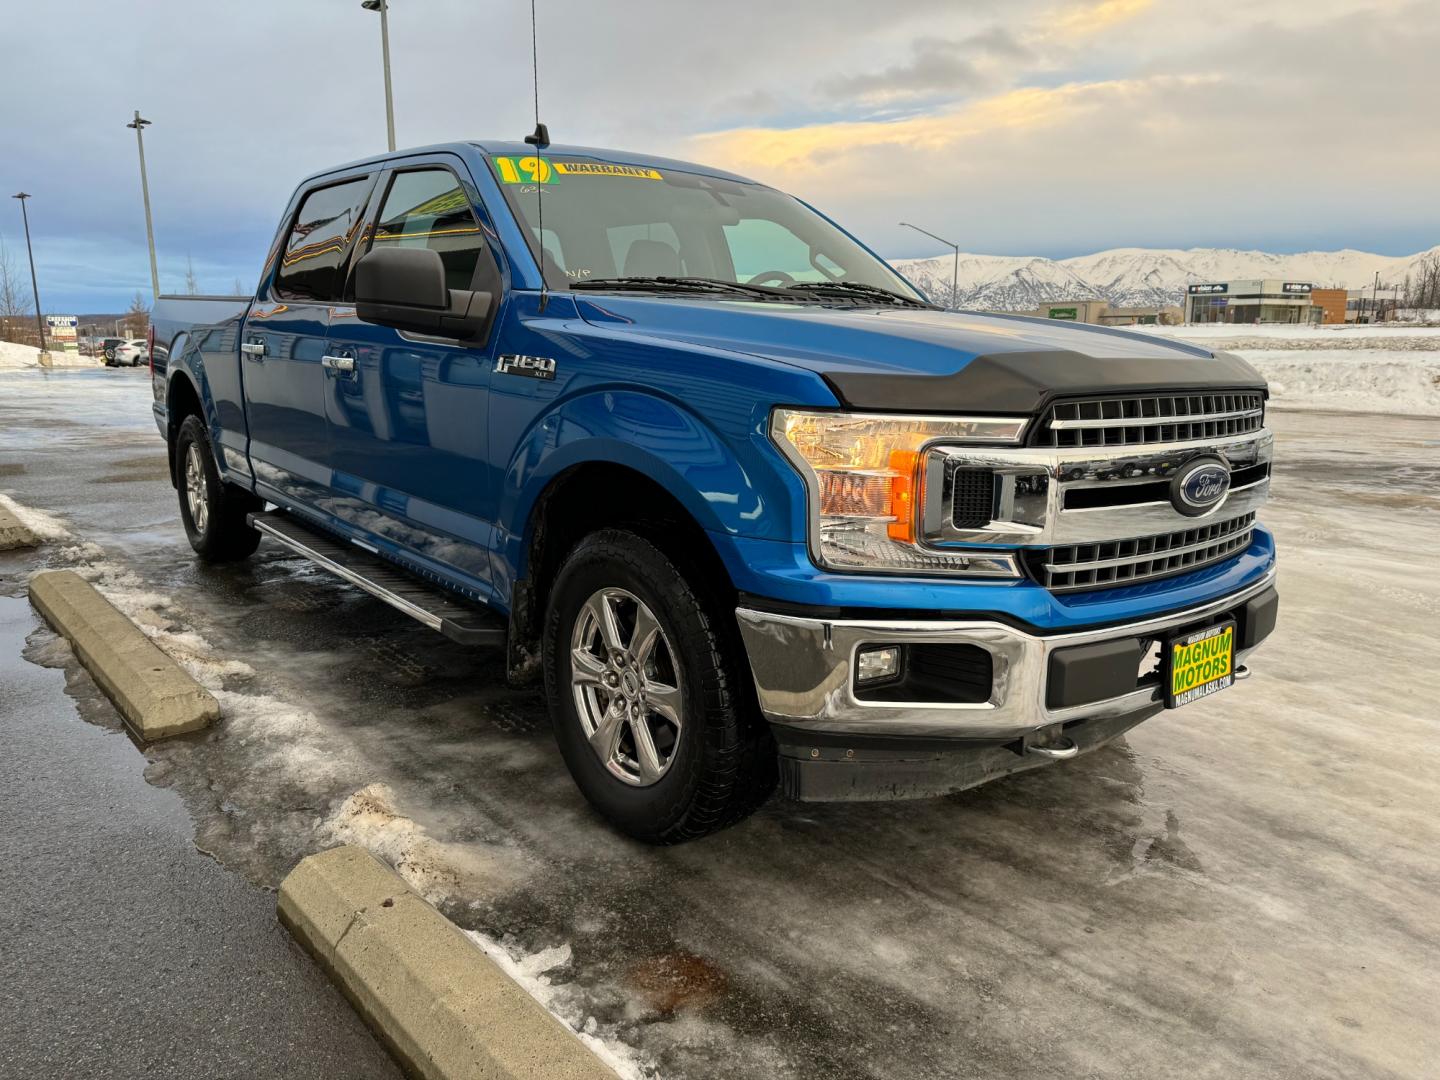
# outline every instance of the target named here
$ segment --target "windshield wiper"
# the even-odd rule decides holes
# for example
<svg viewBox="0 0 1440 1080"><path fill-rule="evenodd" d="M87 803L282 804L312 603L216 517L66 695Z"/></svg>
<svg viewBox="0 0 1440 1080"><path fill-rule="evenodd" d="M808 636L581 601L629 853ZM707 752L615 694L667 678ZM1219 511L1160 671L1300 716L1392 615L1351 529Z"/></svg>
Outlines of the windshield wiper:
<svg viewBox="0 0 1440 1080"><path fill-rule="evenodd" d="M737 294L769 300L789 300L784 291L773 287L751 285L714 278L665 276L628 276L612 278L592 278L569 282L570 289L590 289L624 291L661 292L717 293Z"/></svg>
<svg viewBox="0 0 1440 1080"><path fill-rule="evenodd" d="M833 281L819 282L801 282L783 286L756 285L715 278L664 275L582 279L570 283L571 289L586 289L651 292L726 293L773 301L794 301L801 291L819 299L835 298L877 301L887 304L932 309L934 305L875 286L856 282Z"/></svg>
<svg viewBox="0 0 1440 1080"><path fill-rule="evenodd" d="M918 308L935 309L935 305L876 286L858 282L832 281L821 282L798 282L784 287L785 291L804 291L818 296L877 300L884 303Z"/></svg>

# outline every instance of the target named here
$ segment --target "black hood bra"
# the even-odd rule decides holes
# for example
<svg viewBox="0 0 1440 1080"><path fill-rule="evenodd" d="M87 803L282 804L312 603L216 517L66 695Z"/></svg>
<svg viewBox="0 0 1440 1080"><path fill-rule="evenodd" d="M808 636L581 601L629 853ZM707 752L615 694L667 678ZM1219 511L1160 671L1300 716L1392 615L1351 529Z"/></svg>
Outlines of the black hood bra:
<svg viewBox="0 0 1440 1080"><path fill-rule="evenodd" d="M1206 358L1176 355L1104 357L1063 350L1003 352L976 356L958 370L949 374L878 372L850 370L821 371L822 376L847 410L927 413L1001 413L1032 415L1056 398L1233 389L1266 389L1265 379L1242 357L1222 352Z"/></svg>

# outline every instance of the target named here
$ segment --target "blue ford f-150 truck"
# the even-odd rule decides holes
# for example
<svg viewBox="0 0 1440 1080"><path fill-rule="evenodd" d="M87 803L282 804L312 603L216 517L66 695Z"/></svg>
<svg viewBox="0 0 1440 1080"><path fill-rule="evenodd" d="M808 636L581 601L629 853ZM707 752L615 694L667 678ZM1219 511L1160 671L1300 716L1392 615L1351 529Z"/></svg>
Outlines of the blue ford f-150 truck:
<svg viewBox="0 0 1440 1080"><path fill-rule="evenodd" d="M698 165L593 149L502 143L461 143L387 154L305 179L286 208L253 299L163 297L154 310L153 398L191 546L208 561L245 558L268 536L460 642L506 648L512 681L543 678L561 754L586 797L623 831L659 843L693 838L738 820L774 790L811 800L899 798L952 791L1094 749L1148 717L1231 686L1276 620L1274 545L1255 517L1268 493L1273 437L1264 425L1265 383L1241 358L1123 331L938 309L866 247L807 204L764 185Z"/></svg>

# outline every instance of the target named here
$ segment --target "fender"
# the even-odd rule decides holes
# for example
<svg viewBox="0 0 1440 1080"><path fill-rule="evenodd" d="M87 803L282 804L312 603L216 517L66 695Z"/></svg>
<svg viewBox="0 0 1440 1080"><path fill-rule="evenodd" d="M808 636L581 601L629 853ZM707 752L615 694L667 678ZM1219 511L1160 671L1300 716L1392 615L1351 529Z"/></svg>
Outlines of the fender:
<svg viewBox="0 0 1440 1080"><path fill-rule="evenodd" d="M198 399L202 415L215 455L216 466L223 480L250 490L254 490L254 480L244 444L236 445L237 439L244 440L244 431L234 431L227 439L207 374L204 351L198 345L207 336L180 332L172 342L166 372L165 407L167 427L167 441L173 444L174 429L178 426L171 418L171 405L178 391L176 380L184 380ZM238 322L234 333L228 335L230 342L238 340ZM243 425L243 415L235 415L231 420Z"/></svg>
<svg viewBox="0 0 1440 1080"><path fill-rule="evenodd" d="M163 403L157 402L157 419L163 420L172 486L177 483L174 451L175 437L180 421L177 416L176 399L183 395L193 396L199 404L203 421L214 446L218 431L218 421L198 351L191 348L191 334L182 331L170 342L165 377ZM217 466L224 474L224 463L217 460Z"/></svg>
<svg viewBox="0 0 1440 1080"><path fill-rule="evenodd" d="M595 388L563 400L541 415L514 448L501 485L498 520L503 525L497 551L501 581L522 576L533 531L532 510L544 491L558 476L579 465L608 464L624 466L651 478L672 496L701 527L716 534L763 535L804 511L804 490L797 475L792 486L777 481L786 476L771 465L763 469L747 439L728 438L682 403L652 390Z"/></svg>

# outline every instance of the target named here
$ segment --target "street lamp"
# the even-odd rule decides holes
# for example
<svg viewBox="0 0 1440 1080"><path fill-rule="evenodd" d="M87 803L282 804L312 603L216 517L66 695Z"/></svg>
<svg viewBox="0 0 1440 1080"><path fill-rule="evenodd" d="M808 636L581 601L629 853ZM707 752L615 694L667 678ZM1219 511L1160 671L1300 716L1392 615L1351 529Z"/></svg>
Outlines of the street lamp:
<svg viewBox="0 0 1440 1080"><path fill-rule="evenodd" d="M159 294L158 272L153 231L153 225L150 201L148 191L148 181L143 146L143 128L151 125L152 122L142 118L136 109L133 121L125 126L136 131L147 233L153 295L158 298Z"/></svg>
<svg viewBox="0 0 1440 1080"><path fill-rule="evenodd" d="M38 297L38 287L33 256L26 203L31 196L22 191L11 197L21 201L24 229L27 245L27 252L32 280L32 293L34 300L39 340L39 351L42 358L46 351L46 343L43 317L41 313L41 306Z"/></svg>
<svg viewBox="0 0 1440 1080"><path fill-rule="evenodd" d="M388 0L362 0L361 7L366 10L379 12L381 24L382 54L386 110L388 149L392 152L396 150L396 145L390 65L390 56L388 34Z"/></svg>
<svg viewBox="0 0 1440 1080"><path fill-rule="evenodd" d="M958 308L958 267L959 245L938 236L918 226L905 222L900 222L901 227L908 227L952 248L954 252L954 265L952 271L952 292L950 308L953 310Z"/></svg>

